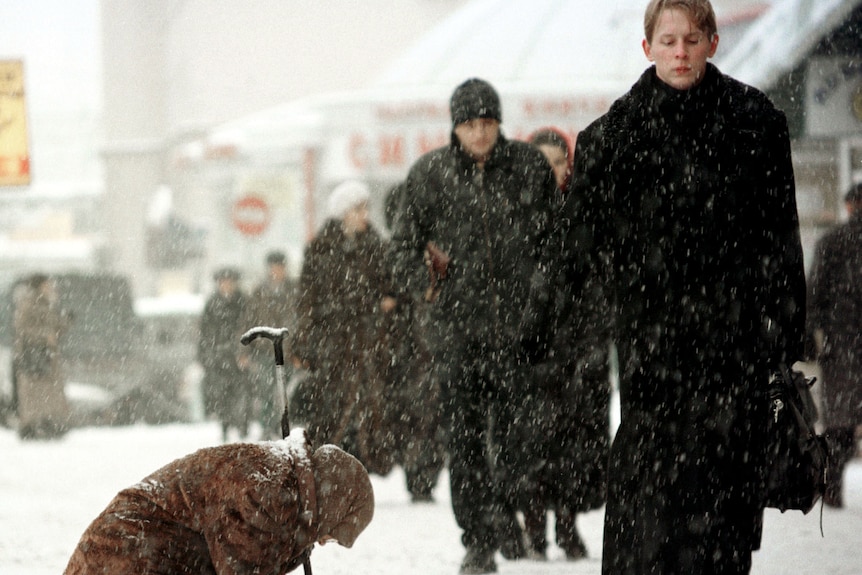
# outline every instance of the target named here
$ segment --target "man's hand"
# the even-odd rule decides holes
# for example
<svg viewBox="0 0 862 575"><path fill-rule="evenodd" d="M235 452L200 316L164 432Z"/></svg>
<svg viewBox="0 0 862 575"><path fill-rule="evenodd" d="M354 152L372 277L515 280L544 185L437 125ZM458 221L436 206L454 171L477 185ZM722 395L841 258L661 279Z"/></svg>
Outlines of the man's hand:
<svg viewBox="0 0 862 575"><path fill-rule="evenodd" d="M428 242L424 254L424 262L429 272L429 286L426 290L425 295L425 300L430 303L436 301L441 289L441 284L448 274L448 270L451 260L449 255L432 242Z"/></svg>

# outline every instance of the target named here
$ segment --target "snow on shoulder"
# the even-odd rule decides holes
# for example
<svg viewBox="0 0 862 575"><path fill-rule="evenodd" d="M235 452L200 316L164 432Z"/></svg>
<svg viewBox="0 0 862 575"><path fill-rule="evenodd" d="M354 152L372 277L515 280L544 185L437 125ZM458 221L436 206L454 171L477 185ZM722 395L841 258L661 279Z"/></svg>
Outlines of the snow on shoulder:
<svg viewBox="0 0 862 575"><path fill-rule="evenodd" d="M297 461L307 461L310 456L310 451L311 447L306 430L303 428L294 428L286 438L279 440L261 443L268 447L277 455L290 457Z"/></svg>

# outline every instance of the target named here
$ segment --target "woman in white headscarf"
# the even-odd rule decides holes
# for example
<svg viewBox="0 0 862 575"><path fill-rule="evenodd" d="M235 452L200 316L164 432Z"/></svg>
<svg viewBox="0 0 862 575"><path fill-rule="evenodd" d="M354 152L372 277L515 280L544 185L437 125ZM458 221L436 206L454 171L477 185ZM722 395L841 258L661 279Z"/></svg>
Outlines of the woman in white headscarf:
<svg viewBox="0 0 862 575"><path fill-rule="evenodd" d="M387 261L384 241L369 220L370 191L367 185L358 181L347 181L336 187L329 198L329 217L318 234L306 248L299 282L298 325L290 347L295 356L295 364L309 368L309 377L302 381L291 403L297 411L292 418L304 423L314 443L336 443L354 455L373 473L386 475L394 464L394 439L385 398L389 380L387 369L390 362L387 340L396 300L392 297L391 271Z"/></svg>

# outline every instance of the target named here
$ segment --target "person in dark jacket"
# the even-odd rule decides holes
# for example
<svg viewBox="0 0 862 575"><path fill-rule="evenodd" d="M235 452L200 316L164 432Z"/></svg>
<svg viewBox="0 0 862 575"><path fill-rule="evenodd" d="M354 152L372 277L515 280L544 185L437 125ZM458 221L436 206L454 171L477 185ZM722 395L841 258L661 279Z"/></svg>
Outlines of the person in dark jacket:
<svg viewBox="0 0 862 575"><path fill-rule="evenodd" d="M521 470L517 458L523 446L514 446L515 414L523 397L529 394L526 362L541 353L550 290L545 270L555 185L551 168L540 152L528 143L507 140L500 131L502 112L499 96L488 82L473 78L456 87L449 102L453 129L450 145L428 152L413 165L406 180L405 198L395 220L391 246L401 288L418 295L427 292L429 273L423 262L425 253L431 254L431 266L439 280L431 296L428 340L449 438L450 482L453 509L467 552L461 567L461 573L486 573L496 571L494 555L503 540L513 538L498 525L511 524L512 508L517 508L517 485Z"/></svg>
<svg viewBox="0 0 862 575"><path fill-rule="evenodd" d="M241 325L244 330L257 326L285 327L291 332L296 328L296 311L297 287L294 281L289 277L287 269L287 257L282 251L274 250L266 255L266 276L252 291L242 314ZM276 389L273 378L273 349L270 340L258 339L243 349L239 359L240 367L245 369L251 379L255 402L253 412L260 425L263 439L275 439L281 436L280 422L281 414L277 412L277 393L281 393L280 389ZM285 380L289 379L292 374L292 366L285 365ZM290 357L290 350L285 350L285 355Z"/></svg>
<svg viewBox="0 0 862 575"><path fill-rule="evenodd" d="M52 439L62 437L68 429L70 412L67 400L59 347L61 337L68 331L72 319L58 307L55 282L46 274L36 273L31 276L17 289L14 317L14 346L13 369L17 394L18 432L21 439Z"/></svg>
<svg viewBox="0 0 862 575"><path fill-rule="evenodd" d="M780 364L791 365L804 357L805 283L787 119L762 93L725 75L709 62L718 45L714 11L708 0L652 0L646 9L644 51L653 64L624 96L578 136L568 209L579 223L569 231L573 270L583 255L597 272L609 274L610 301L616 302L615 337L620 357L621 423L611 448L602 568L606 575L686 573L736 574L750 572L752 550L759 548L764 504L764 473L769 375Z"/></svg>
<svg viewBox="0 0 862 575"><path fill-rule="evenodd" d="M537 147L547 159L553 170L558 189L563 193L567 189L571 176L574 160L574 146L568 134L556 127L550 126L536 130L528 136L527 141Z"/></svg>
<svg viewBox="0 0 862 575"><path fill-rule="evenodd" d="M825 503L833 507L843 507L843 476L846 463L856 455L858 442L862 435L862 182L850 188L843 199L850 219L826 234L817 244L810 277L809 318L809 331L814 334L818 361L823 379L823 401L825 408L825 433L830 446L830 468L827 474L827 487L824 497Z"/></svg>
<svg viewBox="0 0 862 575"><path fill-rule="evenodd" d="M534 423L532 435L539 444L530 452L536 457L529 485L534 494L522 510L530 554L541 558L546 556L547 510L554 511L556 542L570 561L587 557L587 549L577 529L577 515L604 506L608 450L610 445L609 422L610 380L609 359L610 333L606 330L608 307L601 304L601 293L595 289L571 293L559 262L552 267L559 281L554 305L556 324L547 356L532 369L536 395L527 402L528 412L524 420ZM564 216L565 195L574 159L574 145L565 133L554 127L545 127L531 134L528 140L544 154L553 168L560 193L556 206L554 225L561 230L571 221Z"/></svg>
<svg viewBox="0 0 862 575"><path fill-rule="evenodd" d="M433 493L445 462L445 439L440 411L439 386L431 369L431 359L427 339L428 307L430 303L425 301L424 294L402 293L399 297L392 324L390 373L393 394L390 398L390 406L399 416L393 419L397 459L405 474L406 486L413 503L433 502ZM402 183L391 188L385 199L384 213L387 227L391 232L394 219L402 203L405 187Z"/></svg>
<svg viewBox="0 0 862 575"><path fill-rule="evenodd" d="M299 566L316 543L334 541L349 548L373 518L374 496L367 472L357 460L333 445L323 445L313 452L303 430L296 429L287 439L256 444L240 443L202 449L166 465L134 485L119 492L100 515L86 528L64 571L65 575L125 574L130 575L171 575L182 573L217 575L238 575L258 573L283 574Z"/></svg>
<svg viewBox="0 0 862 575"><path fill-rule="evenodd" d="M200 335L198 345L198 359L204 369L203 391L206 415L214 415L221 421L223 441L228 441L230 431L234 429L242 440L248 435L253 394L247 372L240 368L239 359L242 350L239 341L246 328L241 322L246 304L246 296L239 287L240 273L232 268L222 268L213 275L217 287L206 302L200 321Z"/></svg>
<svg viewBox="0 0 862 575"><path fill-rule="evenodd" d="M329 217L318 234L306 248L299 284L298 327L291 340L291 349L297 364L308 368L309 374L300 384L293 402L298 420L305 421L313 442L337 444L358 458L372 473L386 475L394 464L393 439L387 406L388 326L396 302L392 296L391 269L387 263L384 242L369 220L370 191L366 183L350 180L338 185L329 196Z"/></svg>

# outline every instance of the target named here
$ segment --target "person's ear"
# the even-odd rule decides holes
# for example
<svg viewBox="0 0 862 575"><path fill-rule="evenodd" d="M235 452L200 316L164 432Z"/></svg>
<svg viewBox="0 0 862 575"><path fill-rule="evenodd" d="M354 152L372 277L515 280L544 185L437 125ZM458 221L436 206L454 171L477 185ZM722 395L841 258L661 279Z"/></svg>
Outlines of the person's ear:
<svg viewBox="0 0 862 575"><path fill-rule="evenodd" d="M718 46L719 40L719 36L716 32L711 39L710 51L707 57L712 58L716 52Z"/></svg>
<svg viewBox="0 0 862 575"><path fill-rule="evenodd" d="M651 47L649 43L646 39L642 39L642 48L644 52L645 55L650 62L654 61L654 59L651 52Z"/></svg>

